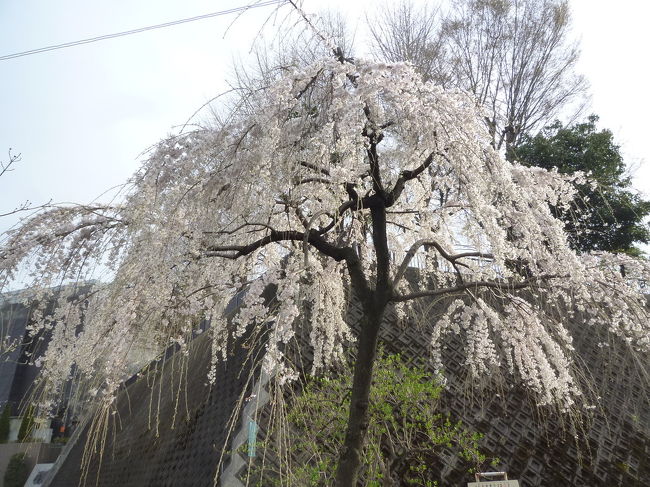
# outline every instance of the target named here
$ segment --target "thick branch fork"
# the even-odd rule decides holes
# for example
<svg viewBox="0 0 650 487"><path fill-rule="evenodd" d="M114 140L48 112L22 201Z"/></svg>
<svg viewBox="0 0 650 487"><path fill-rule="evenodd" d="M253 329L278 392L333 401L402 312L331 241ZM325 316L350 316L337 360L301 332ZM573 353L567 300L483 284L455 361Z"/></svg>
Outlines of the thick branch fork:
<svg viewBox="0 0 650 487"><path fill-rule="evenodd" d="M333 229L347 211L352 212L376 208L389 208L395 204L404 190L406 182L416 178L426 170L433 162L436 156L446 158L445 154L439 151L432 151L421 164L414 169L402 171L391 191L384 190L381 180L381 176L379 171L378 156L376 149L377 142L372 142L368 154L374 192L361 198L355 188L355 184L349 182L345 184L345 189L349 199L341 204L333 213L325 213L331 218L331 222L315 231L319 235L323 235ZM329 171L309 162L301 161L300 165L329 177ZM317 177L305 179L301 182L312 181L324 182L327 180ZM391 122L381 127L391 125Z"/></svg>
<svg viewBox="0 0 650 487"><path fill-rule="evenodd" d="M235 259L248 255L261 248L272 243L287 241L306 242L319 251L338 262L345 259L352 283L362 301L367 301L370 289L357 254L351 247L338 247L330 243L316 230L311 230L307 232L302 232L290 230L284 231L271 230L268 235L246 245L216 245L210 246L203 252L202 257L215 257Z"/></svg>

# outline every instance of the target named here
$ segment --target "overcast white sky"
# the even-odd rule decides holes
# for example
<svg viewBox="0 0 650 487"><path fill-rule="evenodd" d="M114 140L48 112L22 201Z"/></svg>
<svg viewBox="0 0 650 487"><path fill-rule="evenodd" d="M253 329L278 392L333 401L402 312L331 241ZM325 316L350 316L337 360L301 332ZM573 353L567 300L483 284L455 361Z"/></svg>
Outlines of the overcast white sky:
<svg viewBox="0 0 650 487"><path fill-rule="evenodd" d="M0 160L6 161L9 147L23 156L13 172L0 179L0 213L8 211L27 199L33 202L89 202L107 189L123 182L138 166L137 157L142 151L183 124L197 108L224 89L233 56L246 55L258 30L274 7L264 7L245 14L226 31L235 16L225 16L47 53L0 61L0 108ZM650 44L646 23L650 16L650 3L643 0L572 0L575 35L581 39L582 53L580 70L591 82L592 105L590 111L601 116L601 127L612 129L629 163L636 167L635 187L650 197L650 102L647 54ZM0 55L151 25L241 6L249 0L183 0L115 0L99 2L75 0L1 0L0 5ZM304 8L312 13L328 7L345 13L350 27L359 29L359 39L363 38L363 10L376 8L377 3L366 0L304 0ZM16 220L0 219L0 232L8 228Z"/></svg>

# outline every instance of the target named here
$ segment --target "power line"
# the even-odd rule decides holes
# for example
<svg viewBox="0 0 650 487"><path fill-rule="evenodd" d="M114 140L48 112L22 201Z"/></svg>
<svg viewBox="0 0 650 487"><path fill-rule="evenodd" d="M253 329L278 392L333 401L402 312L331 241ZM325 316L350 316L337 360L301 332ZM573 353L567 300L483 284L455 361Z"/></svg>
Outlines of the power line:
<svg viewBox="0 0 650 487"><path fill-rule="evenodd" d="M181 24L220 16L245 11L250 9L284 3L288 0L267 0L256 4L243 6L197 16L144 27L116 33L103 35L79 40L60 44L43 47L26 51L0 56L0 61L61 49L129 35L156 29L164 28Z"/></svg>

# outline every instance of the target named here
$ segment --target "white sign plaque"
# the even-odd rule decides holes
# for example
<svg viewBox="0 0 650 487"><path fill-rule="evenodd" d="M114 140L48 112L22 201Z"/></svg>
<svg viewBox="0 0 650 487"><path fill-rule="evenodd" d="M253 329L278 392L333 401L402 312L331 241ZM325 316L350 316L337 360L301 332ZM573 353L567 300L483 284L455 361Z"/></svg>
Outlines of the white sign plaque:
<svg viewBox="0 0 650 487"><path fill-rule="evenodd" d="M489 480L491 481L475 482L470 482L466 485L469 487L520 487L518 480Z"/></svg>

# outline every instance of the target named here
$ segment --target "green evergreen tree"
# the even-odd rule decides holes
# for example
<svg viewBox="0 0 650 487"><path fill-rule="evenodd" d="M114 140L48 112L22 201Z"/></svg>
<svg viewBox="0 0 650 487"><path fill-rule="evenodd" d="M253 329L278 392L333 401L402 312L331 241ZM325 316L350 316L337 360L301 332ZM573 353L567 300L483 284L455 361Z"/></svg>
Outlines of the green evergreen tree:
<svg viewBox="0 0 650 487"><path fill-rule="evenodd" d="M634 244L650 242L650 227L643 221L650 213L650 201L645 201L631 189L631 181L618 145L614 144L612 131L596 129L598 117L592 114L587 121L565 128L559 121L547 127L535 136L525 136L515 150L515 159L526 165L549 169L556 168L561 173L586 172L597 185L585 184L579 187L580 196L574 201L572 211L554 209L556 215L564 221L572 247L581 252L596 251L625 252L631 254L640 254Z"/></svg>
<svg viewBox="0 0 650 487"><path fill-rule="evenodd" d="M11 408L10 404L6 404L2 413L0 417L0 443L5 443L8 441L10 432L10 424Z"/></svg>
<svg viewBox="0 0 650 487"><path fill-rule="evenodd" d="M29 475L29 471L28 466L25 460L25 453L17 453L12 456L8 464L4 477L4 487L23 487Z"/></svg>

